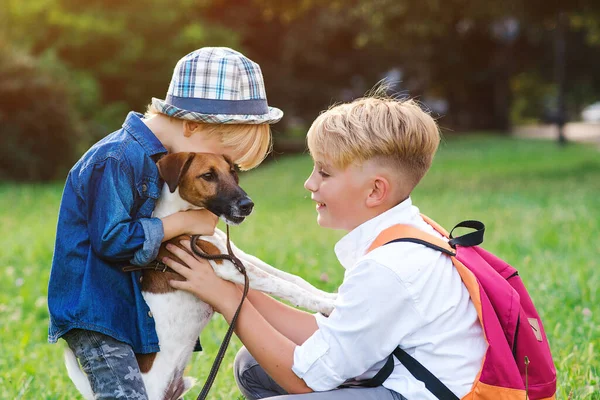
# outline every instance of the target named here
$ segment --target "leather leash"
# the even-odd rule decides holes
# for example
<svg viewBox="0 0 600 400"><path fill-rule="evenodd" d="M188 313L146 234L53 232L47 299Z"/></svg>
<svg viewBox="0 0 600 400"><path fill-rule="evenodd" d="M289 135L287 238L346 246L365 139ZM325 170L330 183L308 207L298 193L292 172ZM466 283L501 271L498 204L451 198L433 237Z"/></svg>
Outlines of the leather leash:
<svg viewBox="0 0 600 400"><path fill-rule="evenodd" d="M229 327L220 346L219 350L211 368L209 375L200 393L196 400L206 400L209 391L213 384L233 333L234 333L235 324L241 311L242 305L247 296L249 288L248 278L245 267L241 261L234 255L230 244L229 225L227 225L227 246L228 254L211 255L203 252L196 246L196 241L201 235L193 235L191 238L191 250L198 256L210 260L227 260L233 263L236 268L244 277L244 287L242 299L232 319Z"/></svg>

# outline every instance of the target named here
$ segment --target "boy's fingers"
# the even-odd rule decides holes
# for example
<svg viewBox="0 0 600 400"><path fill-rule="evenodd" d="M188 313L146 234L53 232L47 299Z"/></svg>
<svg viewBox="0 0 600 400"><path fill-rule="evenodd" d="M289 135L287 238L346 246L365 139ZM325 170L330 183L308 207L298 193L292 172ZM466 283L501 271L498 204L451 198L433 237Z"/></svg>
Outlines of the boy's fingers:
<svg viewBox="0 0 600 400"><path fill-rule="evenodd" d="M186 291L191 292L193 288L192 285L190 285L188 281L184 281L170 280L169 283L172 288Z"/></svg>
<svg viewBox="0 0 600 400"><path fill-rule="evenodd" d="M190 269L184 266L172 259L165 256L162 260L164 263L176 272L183 276L184 278L188 279L190 271Z"/></svg>
<svg viewBox="0 0 600 400"><path fill-rule="evenodd" d="M181 260L185 264L189 267L186 270L195 269L198 263L208 263L208 261L190 254L177 246L171 244L167 244L167 249ZM190 246L190 242L187 240L181 240L180 244L191 251Z"/></svg>
<svg viewBox="0 0 600 400"><path fill-rule="evenodd" d="M172 288L178 289L182 289L182 281L171 280L170 279L169 284Z"/></svg>
<svg viewBox="0 0 600 400"><path fill-rule="evenodd" d="M209 264L207 260L193 253L192 249L191 248L191 242L188 240L183 240L179 243L187 249L189 249L192 254L188 254L188 256L192 257L196 260L203 263Z"/></svg>
<svg viewBox="0 0 600 400"><path fill-rule="evenodd" d="M194 262L194 258L187 252L177 246L174 245L169 243L167 246L167 250L176 256L186 264L189 266L190 262ZM188 248L189 248L189 242L187 242L188 244L187 246L183 245ZM184 244L185 241L179 243Z"/></svg>

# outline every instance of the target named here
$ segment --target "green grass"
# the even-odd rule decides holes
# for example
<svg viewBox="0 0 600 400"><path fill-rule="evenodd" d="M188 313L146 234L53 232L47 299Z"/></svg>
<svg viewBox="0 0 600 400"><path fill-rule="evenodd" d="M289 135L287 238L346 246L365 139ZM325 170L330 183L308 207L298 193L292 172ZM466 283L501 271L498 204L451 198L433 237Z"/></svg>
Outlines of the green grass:
<svg viewBox="0 0 600 400"><path fill-rule="evenodd" d="M573 145L561 150L553 143L478 136L449 140L443 144L430 172L413 195L413 201L423 212L448 228L465 219L478 219L487 223L485 246L518 268L541 314L551 345L559 379L558 399L600 399L599 369L600 317L598 286L600 279L600 154L597 149ZM62 186L61 182L55 184L35 185L0 184L0 224L2 235L0 255L0 399L72 399L78 396L66 374L62 360L62 345L47 345L47 285L55 235L55 227ZM302 185L311 168L311 161L306 155L281 159L242 176L242 184L257 204L255 213L241 227L232 229L233 239L239 246L278 267L303 276L320 288L333 291L341 281L343 273L331 249L342 233L317 227L314 206ZM194 355L189 375L206 378L226 326L219 316L202 334L205 353ZM234 338L211 395L215 399L234 399L240 397L233 380L231 369L233 356L241 344ZM199 388L186 398L195 398Z"/></svg>

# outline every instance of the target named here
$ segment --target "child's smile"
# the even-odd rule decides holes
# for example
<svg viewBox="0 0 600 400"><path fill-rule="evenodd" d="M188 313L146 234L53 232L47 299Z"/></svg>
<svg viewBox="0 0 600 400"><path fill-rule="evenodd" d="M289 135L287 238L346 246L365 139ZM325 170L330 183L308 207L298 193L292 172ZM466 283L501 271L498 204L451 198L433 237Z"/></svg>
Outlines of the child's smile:
<svg viewBox="0 0 600 400"><path fill-rule="evenodd" d="M313 171L305 183L305 188L312 193L311 199L316 202L317 220L318 224L325 227L350 231L363 222L364 208L364 200L368 192L361 168L352 165L344 169L336 168L326 161L316 160Z"/></svg>

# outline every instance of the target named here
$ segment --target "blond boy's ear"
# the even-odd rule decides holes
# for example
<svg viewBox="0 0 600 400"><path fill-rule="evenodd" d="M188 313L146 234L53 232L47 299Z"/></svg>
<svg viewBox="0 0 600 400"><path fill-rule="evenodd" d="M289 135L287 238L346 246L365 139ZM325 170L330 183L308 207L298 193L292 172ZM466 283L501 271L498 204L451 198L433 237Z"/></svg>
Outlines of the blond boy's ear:
<svg viewBox="0 0 600 400"><path fill-rule="evenodd" d="M200 123L188 120L184 120L183 123L183 132L185 137L188 137L197 132L201 129L200 124Z"/></svg>
<svg viewBox="0 0 600 400"><path fill-rule="evenodd" d="M389 180L384 176L379 175L374 177L371 183L370 191L367 197L366 202L367 207L377 207L381 205L386 203L389 199L391 190L391 186Z"/></svg>

